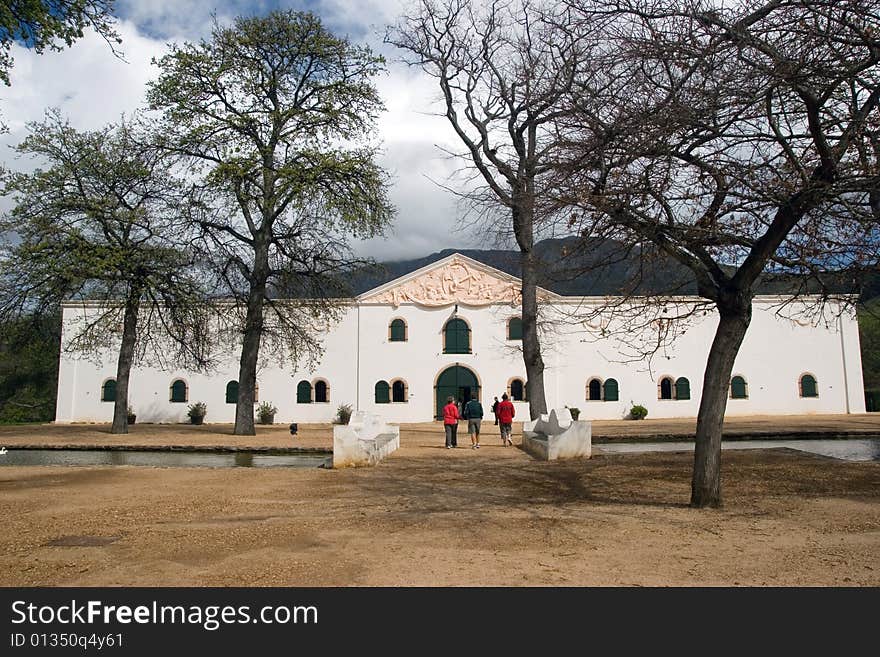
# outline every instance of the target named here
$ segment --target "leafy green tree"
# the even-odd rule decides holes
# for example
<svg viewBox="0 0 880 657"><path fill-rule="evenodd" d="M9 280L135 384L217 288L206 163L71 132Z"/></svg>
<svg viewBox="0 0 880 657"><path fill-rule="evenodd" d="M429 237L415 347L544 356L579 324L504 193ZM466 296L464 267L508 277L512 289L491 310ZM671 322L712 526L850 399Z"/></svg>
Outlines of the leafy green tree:
<svg viewBox="0 0 880 657"><path fill-rule="evenodd" d="M57 312L62 300L82 300L82 311L73 319L65 349L92 354L99 353L118 340L117 387L112 433L126 433L129 375L133 362L149 358L161 366L175 362L198 368L207 364L207 326L195 251L188 247L179 217L184 185L174 177L171 163L165 153L145 145L126 123L92 132L77 132L54 110L43 122L30 124L30 135L16 148L20 154L38 157L45 166L30 173L7 173L4 177L4 194L12 196L15 206L0 223L0 233L7 231L9 241L0 254L0 320Z"/></svg>
<svg viewBox="0 0 880 657"><path fill-rule="evenodd" d="M2 322L0 326L0 423L44 422L53 420L57 388L58 354L61 321L59 313L49 315L29 316Z"/></svg>
<svg viewBox="0 0 880 657"><path fill-rule="evenodd" d="M235 435L253 435L256 374L262 344L278 356L313 360L319 351L319 326L339 308L330 297L340 297L340 278L353 264L348 239L376 235L394 213L387 199L385 175L374 161L376 150L368 141L382 105L372 79L383 70L383 59L328 32L313 14L278 10L263 17L237 18L229 28L214 24L210 40L176 46L157 62L162 72L147 90L151 109L161 111L161 128L166 148L187 158L193 174L198 176L198 190L191 208L191 218L203 231L206 249L215 258L217 278L235 305L225 314L242 339Z"/></svg>

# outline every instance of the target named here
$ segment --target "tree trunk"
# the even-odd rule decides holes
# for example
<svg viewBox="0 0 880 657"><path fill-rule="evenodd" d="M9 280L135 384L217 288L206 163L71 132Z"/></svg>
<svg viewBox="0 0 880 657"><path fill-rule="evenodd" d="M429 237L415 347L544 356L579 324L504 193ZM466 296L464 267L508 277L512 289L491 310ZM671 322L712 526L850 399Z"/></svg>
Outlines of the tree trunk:
<svg viewBox="0 0 880 657"><path fill-rule="evenodd" d="M255 245L255 259L253 276L247 302L247 309L244 329L238 381L239 385L234 431L234 435L255 435L254 412L257 364L263 328L264 312L264 304L268 267L268 250Z"/></svg>
<svg viewBox="0 0 880 657"><path fill-rule="evenodd" d="M724 419L733 365L751 320L751 298L744 304L719 304L720 321L711 347L705 372L697 423L691 502L693 508L720 507L722 502L721 487L721 445Z"/></svg>
<svg viewBox="0 0 880 657"><path fill-rule="evenodd" d="M543 374L544 370L544 363L542 358L538 333L537 316L538 312L537 295L537 264L532 251L521 252L522 286L522 324L523 330L522 341L523 355L527 378L526 387L526 394L529 404L530 419L534 420L547 412Z"/></svg>
<svg viewBox="0 0 880 657"><path fill-rule="evenodd" d="M116 384L116 395L113 418L111 429L111 434L128 434L128 391L130 374L137 334L137 326L140 298L140 288L131 289L125 305L122 339L117 363Z"/></svg>

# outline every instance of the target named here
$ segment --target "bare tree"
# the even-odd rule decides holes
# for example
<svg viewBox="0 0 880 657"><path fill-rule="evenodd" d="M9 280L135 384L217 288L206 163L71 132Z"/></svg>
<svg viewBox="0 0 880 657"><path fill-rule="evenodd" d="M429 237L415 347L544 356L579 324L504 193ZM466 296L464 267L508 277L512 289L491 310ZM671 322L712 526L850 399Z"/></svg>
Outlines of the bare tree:
<svg viewBox="0 0 880 657"><path fill-rule="evenodd" d="M294 359L314 357L318 349L319 324L334 314L337 284L353 262L348 244L350 238L379 234L394 213L386 197L386 176L375 163L376 149L368 141L382 105L372 80L383 68L383 59L328 32L314 15L280 10L262 17L238 18L230 28L214 24L211 40L177 46L157 62L162 71L147 92L152 109L161 111L165 147L187 159L199 181L192 216L204 232L206 250L216 260L218 278L236 304L227 314L242 339L235 435L253 435L256 375L261 345L284 350ZM293 298L279 303L279 293Z"/></svg>
<svg viewBox="0 0 880 657"><path fill-rule="evenodd" d="M534 247L545 214L541 202L547 193L547 178L558 158L558 145L551 126L577 78L589 73L583 68L597 42L597 28L577 32L553 30L554 24L565 21L568 11L553 9L553 3L525 0L496 0L487 4L465 0L419 0L387 35L385 40L406 51L408 64L419 67L438 82L445 109L445 115L465 149L461 156L482 183L476 190L459 192L475 206L488 213L494 230L502 230L496 217L505 215L520 252L523 332L522 348L527 377L527 394L532 419L547 411L543 377L544 365L539 337L537 289L544 266Z"/></svg>
<svg viewBox="0 0 880 657"><path fill-rule="evenodd" d="M876 0L745 0L720 6L704 0L681 2L626 0L608 6L608 55L600 64L615 84L601 89L588 79L572 97L571 113L556 124L569 153L560 169L560 204L581 209L570 221L580 235L612 237L628 242L650 243L694 273L698 295L714 305L720 319L706 367L698 418L691 504L697 508L722 504L720 470L722 428L733 364L750 322L754 292L763 275L785 274L811 289L827 292L827 270L876 263L878 170L877 127L880 92L880 6ZM596 15L583 12L578 19L590 28ZM557 29L578 31L578 20Z"/></svg>

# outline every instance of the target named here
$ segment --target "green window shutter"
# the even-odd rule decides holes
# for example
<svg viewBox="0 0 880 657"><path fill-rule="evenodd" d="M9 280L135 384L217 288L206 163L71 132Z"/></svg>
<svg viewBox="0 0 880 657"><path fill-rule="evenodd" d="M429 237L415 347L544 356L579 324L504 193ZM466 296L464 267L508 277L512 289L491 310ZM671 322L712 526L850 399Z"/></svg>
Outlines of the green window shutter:
<svg viewBox="0 0 880 657"><path fill-rule="evenodd" d="M747 399L747 386L744 378L740 376L734 376L731 380L731 398L736 399Z"/></svg>
<svg viewBox="0 0 880 657"><path fill-rule="evenodd" d="M315 383L314 390L314 401L317 403L325 403L329 401L329 387L327 383L323 381L319 381Z"/></svg>
<svg viewBox="0 0 880 657"><path fill-rule="evenodd" d="M239 385L237 381L231 381L227 383L226 390L226 403L231 404L236 404L238 400L239 389Z"/></svg>
<svg viewBox="0 0 880 657"><path fill-rule="evenodd" d="M619 401L619 391L618 382L614 379L607 379L604 383L604 401Z"/></svg>
<svg viewBox="0 0 880 657"><path fill-rule="evenodd" d="M588 400L592 401L596 401L601 400L601 384L598 379L594 379L589 382L588 387Z"/></svg>
<svg viewBox="0 0 880 657"><path fill-rule="evenodd" d="M390 341L395 342L402 342L406 341L406 325L404 321L400 319L395 319L390 326Z"/></svg>
<svg viewBox="0 0 880 657"><path fill-rule="evenodd" d="M101 400L107 402L115 402L116 398L116 383L115 379L109 379L103 384L102 389L102 393Z"/></svg>
<svg viewBox="0 0 880 657"><path fill-rule="evenodd" d="M311 385L308 381L302 380L297 386L297 403L312 403L312 392Z"/></svg>
<svg viewBox="0 0 880 657"><path fill-rule="evenodd" d="M390 402L389 393L389 386L387 382L383 381L380 381L375 384L375 403L380 404L385 404Z"/></svg>
<svg viewBox="0 0 880 657"><path fill-rule="evenodd" d="M187 390L186 383L181 380L176 380L171 384L170 401L175 403L186 402L187 398Z"/></svg>
<svg viewBox="0 0 880 657"><path fill-rule="evenodd" d="M449 321L446 325L444 330L445 334L445 348L444 353L450 353L454 354L461 353L470 353L470 330L464 321L456 318Z"/></svg>
<svg viewBox="0 0 880 657"><path fill-rule="evenodd" d="M401 403L406 401L405 396L406 391L404 382L397 380L392 385L392 398L393 402L397 403Z"/></svg>
<svg viewBox="0 0 880 657"><path fill-rule="evenodd" d="M676 399L681 400L690 400L690 387L688 378L681 377L675 381L675 387Z"/></svg>
<svg viewBox="0 0 880 657"><path fill-rule="evenodd" d="M511 318L508 324L508 340L522 340L522 321L519 317Z"/></svg>
<svg viewBox="0 0 880 657"><path fill-rule="evenodd" d="M802 376L801 381L801 397L817 397L818 395L816 379L810 374Z"/></svg>
<svg viewBox="0 0 880 657"><path fill-rule="evenodd" d="M660 399L665 400L672 400L672 380L668 377L662 379L660 383Z"/></svg>

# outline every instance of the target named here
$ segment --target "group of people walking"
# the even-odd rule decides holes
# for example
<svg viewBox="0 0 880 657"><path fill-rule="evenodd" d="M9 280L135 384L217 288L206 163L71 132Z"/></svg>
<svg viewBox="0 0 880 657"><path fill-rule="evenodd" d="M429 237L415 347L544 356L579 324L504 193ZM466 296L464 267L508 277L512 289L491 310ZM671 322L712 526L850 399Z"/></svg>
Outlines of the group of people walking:
<svg viewBox="0 0 880 657"><path fill-rule="evenodd" d="M472 449L480 449L480 428L484 413L482 405L477 399L473 398L465 403L460 399L457 404L453 396L449 396L443 410L443 415L445 434L445 447L449 449L457 447L457 433L458 423L461 418L467 420ZM515 409L507 393L503 393L501 402L496 396L492 408L492 412L495 418L495 425L500 425L500 433L504 447L512 445L511 434L512 422L515 415Z"/></svg>

